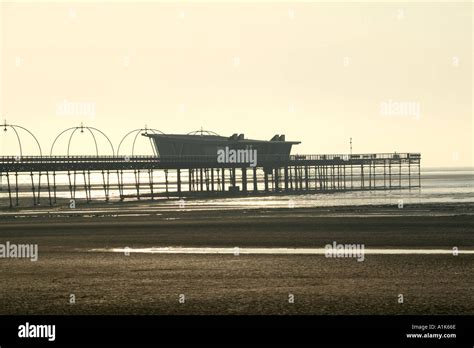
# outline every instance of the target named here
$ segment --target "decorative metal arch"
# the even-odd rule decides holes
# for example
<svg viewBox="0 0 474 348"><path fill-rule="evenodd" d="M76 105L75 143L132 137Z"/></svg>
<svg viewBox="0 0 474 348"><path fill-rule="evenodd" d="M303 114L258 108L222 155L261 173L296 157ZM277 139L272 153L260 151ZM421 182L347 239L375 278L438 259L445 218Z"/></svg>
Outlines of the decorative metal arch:
<svg viewBox="0 0 474 348"><path fill-rule="evenodd" d="M187 135L211 135L220 136L220 135L212 131L207 130L203 130L202 128L199 130L198 130L187 133Z"/></svg>
<svg viewBox="0 0 474 348"><path fill-rule="evenodd" d="M59 138L66 132L71 131L68 141L67 152L67 156L69 157L71 141L76 131L79 130L83 133L85 129L90 133L94 142L95 147L96 151L96 156L99 156L99 150L96 137L93 131L100 133L108 142L112 150L112 155L115 156L115 150L112 143L109 138L105 133L98 129L94 127L84 126L81 122L81 126L71 127L66 129L59 133L54 140L51 146L50 151L50 156L52 156L53 150L56 143Z"/></svg>
<svg viewBox="0 0 474 348"><path fill-rule="evenodd" d="M18 125L8 124L7 123L5 119L3 126L4 128L4 132L6 132L7 128L11 128L15 133L18 143L20 151L20 157L23 157L23 152L21 140L20 136L17 130L17 128L25 131L32 136L32 137L35 141L38 147L40 154L41 158L42 156L42 149L39 142L33 133L26 128Z"/></svg>
<svg viewBox="0 0 474 348"><path fill-rule="evenodd" d="M139 134L144 130L146 135L147 134L149 130L155 134L166 134L161 131L156 129L151 128L147 128L145 124L145 128L137 129L135 129L131 131L124 135L119 144L117 150L117 156L119 156L121 146L124 140L130 135L136 132L132 145L132 151L131 155L133 156L134 154L134 150L136 141ZM152 147L155 154L156 155L155 149L152 144Z"/></svg>

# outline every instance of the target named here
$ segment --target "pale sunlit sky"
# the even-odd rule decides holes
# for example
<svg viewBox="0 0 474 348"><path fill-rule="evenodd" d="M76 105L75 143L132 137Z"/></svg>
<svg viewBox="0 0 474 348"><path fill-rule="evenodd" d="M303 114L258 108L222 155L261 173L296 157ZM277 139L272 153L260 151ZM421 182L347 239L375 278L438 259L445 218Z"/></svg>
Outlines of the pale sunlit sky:
<svg viewBox="0 0 474 348"><path fill-rule="evenodd" d="M91 3L67 3L34 4L28 3L2 3L0 9L0 116L8 122L26 127L38 136L44 153L48 153L55 136L66 128L83 124L104 130L116 146L127 131L146 125L168 133L185 133L202 127L224 135L243 133L249 138L269 140L274 134L286 134L287 140L298 140L303 143L295 147L293 153L349 153L349 137L353 138L353 153L392 152L421 152L423 166L473 166L472 53L472 4L400 3L373 4L327 3L182 3ZM17 153L13 132L0 133L1 154ZM75 153L93 153L93 144L84 132L73 144ZM26 139L24 152L36 154L32 144ZM148 144L143 141L143 152L149 152Z"/></svg>

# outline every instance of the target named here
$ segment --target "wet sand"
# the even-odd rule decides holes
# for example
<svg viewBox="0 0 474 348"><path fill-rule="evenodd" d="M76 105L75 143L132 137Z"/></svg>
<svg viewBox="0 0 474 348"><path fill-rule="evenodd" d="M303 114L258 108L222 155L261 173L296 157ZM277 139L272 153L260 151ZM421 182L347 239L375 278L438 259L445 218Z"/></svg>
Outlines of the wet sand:
<svg viewBox="0 0 474 348"><path fill-rule="evenodd" d="M130 254L89 251L102 248L187 247L245 247L320 248L331 242L364 244L366 248L425 248L474 250L474 221L471 206L463 205L408 206L401 210L391 207L261 209L224 211L176 210L149 213L145 207L140 211L143 215L133 216L137 209L122 209L120 214L99 212L60 214L56 212L37 214L33 217L0 214L0 243L38 243L39 261L0 259L0 314L474 314L474 255L367 255L362 263L353 258L327 258L322 255L230 255ZM76 304L69 304L70 294L75 294ZM179 303L180 293L185 295L185 303ZM294 303L289 303L289 294L294 295ZM402 293L404 304L397 303Z"/></svg>

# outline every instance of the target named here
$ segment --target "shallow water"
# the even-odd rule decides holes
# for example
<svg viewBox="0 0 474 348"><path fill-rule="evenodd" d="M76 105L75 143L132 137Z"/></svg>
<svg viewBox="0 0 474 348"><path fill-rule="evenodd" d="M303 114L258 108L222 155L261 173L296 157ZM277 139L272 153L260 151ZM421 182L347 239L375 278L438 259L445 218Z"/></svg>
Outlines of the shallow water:
<svg viewBox="0 0 474 348"><path fill-rule="evenodd" d="M434 203L459 203L474 202L474 168L426 168L421 170L421 188L412 189L375 191L353 191L330 193L279 195L254 197L214 198L184 200L181 205L175 200L157 199L148 205L144 203L140 204L141 208L148 208L152 210L158 208L205 209L277 208L292 207L356 206L367 205L388 205ZM92 181L96 186L91 192L92 198L98 201L104 201L103 192L100 184L102 179L100 174L92 174ZM63 185L62 190L58 190L58 198L68 199L70 194L66 186L67 184L65 176L58 177L58 185ZM133 173L129 173L123 177L129 187L125 189L125 194L131 194L135 193ZM21 177L20 183L25 191L20 193L20 197L29 195L28 189L30 184L27 177ZM0 190L0 196L3 200L2 205L6 205L8 194L5 190L5 182L2 183L3 190ZM84 194L80 188L81 183L79 174L77 198L84 198ZM111 191L111 200L118 200L116 189ZM157 173L154 182L163 182L164 178ZM43 200L47 200L47 193L43 191ZM156 186L163 190L163 185ZM101 211L109 209L104 207Z"/></svg>
<svg viewBox="0 0 474 348"><path fill-rule="evenodd" d="M277 255L281 254L294 255L325 255L327 249L323 248L240 248L195 247L154 247L150 248L121 248L95 249L89 250L92 252L105 252L128 253L170 254L231 254L235 255L246 254L252 254L256 255L261 254ZM385 249L369 249L363 248L363 254L384 255L391 255L414 254L418 255L425 254L438 254L436 255L446 254L453 255L453 249L393 249L389 248ZM457 254L474 254L474 250L458 250Z"/></svg>

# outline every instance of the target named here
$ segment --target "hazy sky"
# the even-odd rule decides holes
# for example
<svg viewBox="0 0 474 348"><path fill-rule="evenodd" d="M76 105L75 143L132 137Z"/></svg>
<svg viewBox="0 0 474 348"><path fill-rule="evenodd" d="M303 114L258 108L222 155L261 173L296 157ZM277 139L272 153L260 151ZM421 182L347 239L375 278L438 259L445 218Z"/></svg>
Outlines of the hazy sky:
<svg viewBox="0 0 474 348"><path fill-rule="evenodd" d="M0 8L1 91L0 96L0 115L10 123L25 126L36 134L47 154L55 136L64 129L83 123L106 132L116 146L127 131L147 125L170 133L185 133L202 127L224 135L243 132L248 138L269 139L275 134L286 134L287 140L299 140L303 143L294 148L294 153L349 153L349 137L353 138L353 153L384 152L421 152L423 166L458 166L473 165L472 55L472 4L425 4L271 3L199 4L143 3L91 4L60 3L49 4L3 3ZM90 136L85 133L76 135L72 144L74 153L93 153ZM1 131L0 148L2 154L17 154L13 133ZM36 154L25 134L25 152ZM58 144L57 153L64 152L67 138ZM148 143L142 142L143 151L149 152ZM103 154L110 151L103 145Z"/></svg>

